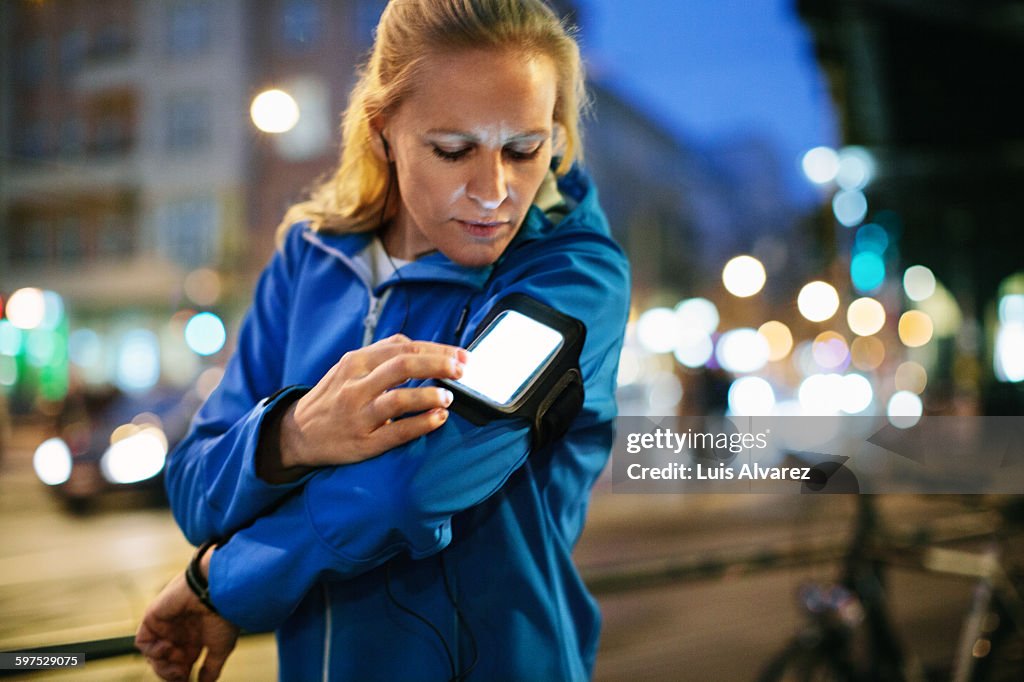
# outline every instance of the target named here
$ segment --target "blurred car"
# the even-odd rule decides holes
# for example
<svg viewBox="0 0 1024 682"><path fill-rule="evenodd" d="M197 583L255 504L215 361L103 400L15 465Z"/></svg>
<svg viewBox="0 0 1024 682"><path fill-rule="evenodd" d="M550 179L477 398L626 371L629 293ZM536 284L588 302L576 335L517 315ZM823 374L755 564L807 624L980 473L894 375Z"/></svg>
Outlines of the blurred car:
<svg viewBox="0 0 1024 682"><path fill-rule="evenodd" d="M58 418L54 435L40 443L33 456L33 466L39 479L54 490L73 511L85 511L93 500L106 493L121 490L141 490L151 492L154 499L163 499L162 477L168 452L186 435L192 417L202 401L195 389L156 388L142 395L113 392L70 394Z"/></svg>

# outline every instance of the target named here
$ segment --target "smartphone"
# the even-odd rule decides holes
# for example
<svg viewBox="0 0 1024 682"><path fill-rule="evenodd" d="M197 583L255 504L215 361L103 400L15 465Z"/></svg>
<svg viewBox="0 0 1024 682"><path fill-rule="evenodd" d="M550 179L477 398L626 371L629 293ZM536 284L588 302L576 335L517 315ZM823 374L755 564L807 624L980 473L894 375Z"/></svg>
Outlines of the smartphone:
<svg viewBox="0 0 1024 682"><path fill-rule="evenodd" d="M498 410L507 413L512 412L547 369L565 343L563 332L518 311L509 309L498 314L467 348L469 357L462 378L456 381L445 382Z"/></svg>

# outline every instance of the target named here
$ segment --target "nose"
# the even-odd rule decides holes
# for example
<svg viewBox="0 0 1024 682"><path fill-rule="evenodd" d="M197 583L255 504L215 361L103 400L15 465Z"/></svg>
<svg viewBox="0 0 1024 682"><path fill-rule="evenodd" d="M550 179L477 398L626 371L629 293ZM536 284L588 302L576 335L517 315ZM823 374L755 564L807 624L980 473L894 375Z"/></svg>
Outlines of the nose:
<svg viewBox="0 0 1024 682"><path fill-rule="evenodd" d="M508 189L505 169L501 153L494 154L480 154L471 171L472 174L467 184L467 195L486 210L496 210L508 196Z"/></svg>

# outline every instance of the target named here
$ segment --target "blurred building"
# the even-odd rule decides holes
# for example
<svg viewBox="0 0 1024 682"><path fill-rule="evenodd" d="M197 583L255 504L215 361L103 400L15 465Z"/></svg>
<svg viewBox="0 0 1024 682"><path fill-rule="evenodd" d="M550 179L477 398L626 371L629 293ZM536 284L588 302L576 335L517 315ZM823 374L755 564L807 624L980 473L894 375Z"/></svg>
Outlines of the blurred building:
<svg viewBox="0 0 1024 682"><path fill-rule="evenodd" d="M19 0L0 4L0 135L3 145L0 176L0 299L23 286L59 292L75 328L87 330L88 348L76 355L92 357L84 381L111 381L124 361L126 338L157 346L139 357L160 358L161 368L143 375L184 382L194 378L199 361L184 344L181 329L190 312L211 309L231 319L245 303L254 274L270 254L274 228L285 209L314 178L328 169L336 156L338 117L352 78L352 66L369 45L383 1L276 0L269 2L174 0ZM249 117L251 98L268 87L284 89L295 99L303 115L291 131L277 136L258 132ZM42 359L0 372L6 386ZM34 342L27 331L20 340L22 351Z"/></svg>
<svg viewBox="0 0 1024 682"><path fill-rule="evenodd" d="M866 146L877 159L878 175L867 191L872 216L887 210L889 235L895 239L901 267L919 263L928 266L952 295L964 323L939 344L934 385L941 399L980 389L983 410L991 414L1019 414L1024 405L1024 352L1021 348L1024 318L1017 310L1024 300L1024 264L1017 242L1022 213L1016 196L1024 179L1024 103L1015 93L1020 89L1019 65L1024 59L1024 5L1015 0L798 0L797 8L814 33L819 60L828 76L841 118L844 143ZM1018 340L1000 344L1000 337Z"/></svg>
<svg viewBox="0 0 1024 682"><path fill-rule="evenodd" d="M0 3L0 140L0 300L23 286L60 294L66 316L53 328L17 332L3 319L0 326L0 384L32 394L43 375L71 375L87 384L115 381L140 390L158 380L186 385L206 366L222 362L232 343L199 353L186 339L185 326L198 311L216 312L232 329L247 304L253 281L272 251L274 232L286 209L336 163L340 116L354 78L354 66L366 52L385 0L13 0ZM785 241L794 217L785 204L772 151L756 140L739 140L713 151L674 136L606 84L594 84L594 115L586 121L587 157L616 235L631 254L640 304L710 292L727 257L758 247L758 235ZM297 125L280 134L261 132L249 114L254 97L272 88L290 94L300 113ZM555 3L562 15L576 17L574 2Z"/></svg>

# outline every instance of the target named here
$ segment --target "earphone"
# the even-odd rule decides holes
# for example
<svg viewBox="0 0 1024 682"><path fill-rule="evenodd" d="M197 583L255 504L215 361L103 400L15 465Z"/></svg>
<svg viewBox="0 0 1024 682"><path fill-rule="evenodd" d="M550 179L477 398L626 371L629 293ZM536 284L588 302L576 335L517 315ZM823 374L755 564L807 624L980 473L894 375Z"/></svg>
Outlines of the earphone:
<svg viewBox="0 0 1024 682"><path fill-rule="evenodd" d="M386 159L389 165L395 164L391 157L390 150L390 146L387 140L384 136L382 132L379 131L378 134L382 143Z"/></svg>

